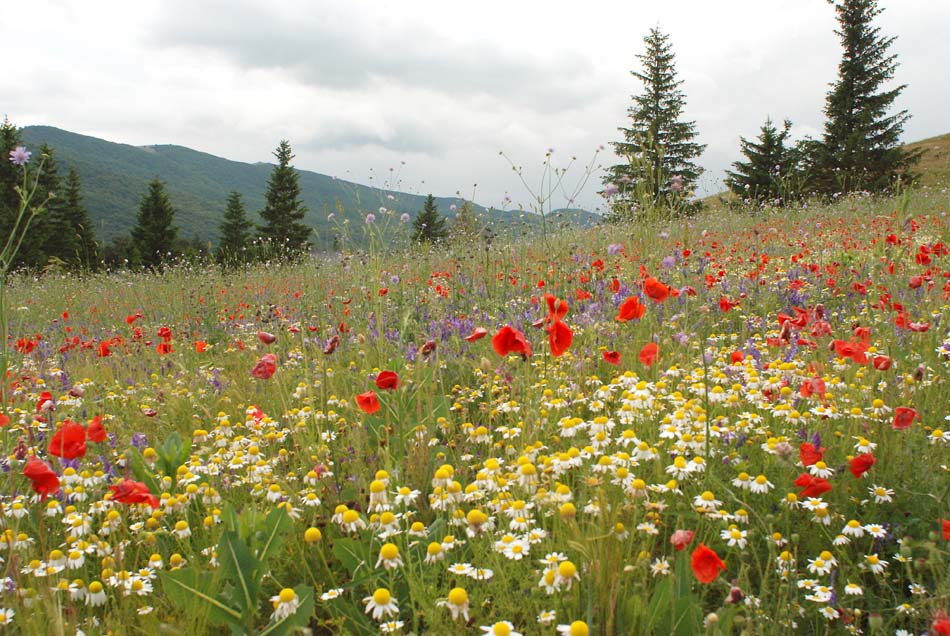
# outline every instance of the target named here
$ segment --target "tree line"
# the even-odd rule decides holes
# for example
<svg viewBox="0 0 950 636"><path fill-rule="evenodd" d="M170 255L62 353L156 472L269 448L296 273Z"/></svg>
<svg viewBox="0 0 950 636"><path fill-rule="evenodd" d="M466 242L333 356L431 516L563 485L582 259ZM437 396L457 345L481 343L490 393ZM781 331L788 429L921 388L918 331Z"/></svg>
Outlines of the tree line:
<svg viewBox="0 0 950 636"><path fill-rule="evenodd" d="M265 259L293 259L310 252L312 229L303 222L307 209L302 200L298 173L291 164L294 157L289 141L282 140L273 154L277 160L268 181L264 208L259 211L260 223L254 223L248 215L241 194L235 191L229 193L219 229L219 242L213 253L202 239L182 239L175 223L176 212L163 181L158 176L150 182L139 206L135 225L130 234L117 237L108 245L98 243L88 210L83 205L82 183L78 171L71 166L64 180L61 176L54 149L44 144L35 163L37 187L33 202L45 201L44 212L35 217L13 267L43 268L53 264L73 269L97 269L102 266L157 269L174 258L213 258L224 266L238 266ZM438 210L434 197L430 194L414 220L409 235L414 242L437 244L452 236L465 240L485 236L470 203L463 203L450 227ZM17 165L4 161L0 166L0 236L8 236L12 229L19 200L16 190L22 175ZM6 117L0 129L0 148L5 156L23 143L18 129Z"/></svg>
<svg viewBox="0 0 950 636"><path fill-rule="evenodd" d="M838 27L835 31L843 48L837 79L826 96L824 132L820 139L805 138L793 144L790 139L792 122L786 119L779 127L767 116L756 140L740 137L741 159L727 173L725 184L744 204L784 205L810 196L829 197L856 191L883 192L908 183L915 177L909 170L920 158L920 152L908 152L898 142L909 115L905 109L891 114L891 107L906 85L886 86L895 76L898 56L887 53L895 37L884 37L872 21L882 12L875 0L828 0L836 9ZM616 221L642 216L644 210L676 210L690 206L688 195L703 171L695 162L706 147L697 142L696 122L682 120L686 97L675 71L675 59L668 36L654 27L644 39L645 52L637 56L643 69L630 72L644 85L628 110L631 125L620 129L624 139L611 145L624 161L605 170L603 193L611 203L605 218Z"/></svg>

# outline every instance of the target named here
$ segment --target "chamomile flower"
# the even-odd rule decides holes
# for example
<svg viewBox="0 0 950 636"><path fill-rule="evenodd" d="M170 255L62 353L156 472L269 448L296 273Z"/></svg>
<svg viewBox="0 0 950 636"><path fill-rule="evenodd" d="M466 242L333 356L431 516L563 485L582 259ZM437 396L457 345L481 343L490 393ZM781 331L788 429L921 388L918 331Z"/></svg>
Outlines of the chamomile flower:
<svg viewBox="0 0 950 636"><path fill-rule="evenodd" d="M450 612L453 620L457 620L461 617L466 623L469 619L469 597L466 590L460 587L456 587L450 591L447 598L437 603L440 606L446 607Z"/></svg>
<svg viewBox="0 0 950 636"><path fill-rule="evenodd" d="M372 614L372 618L377 621L385 617L395 616L398 612L397 600L393 598L389 590L385 588L377 588L374 592L372 596L366 597L362 600L366 605L365 613Z"/></svg>
<svg viewBox="0 0 950 636"><path fill-rule="evenodd" d="M876 485L872 485L868 490L869 494L874 497L875 503L889 503L893 501L893 497L894 491L885 487Z"/></svg>
<svg viewBox="0 0 950 636"><path fill-rule="evenodd" d="M487 636L522 636L522 634L514 630L514 625L508 621L500 621L488 626L480 626L480 630Z"/></svg>
<svg viewBox="0 0 950 636"><path fill-rule="evenodd" d="M300 599L294 590L290 588L282 588L278 594L270 598L274 610L272 616L272 621L278 622L289 616L295 614L299 606Z"/></svg>
<svg viewBox="0 0 950 636"><path fill-rule="evenodd" d="M344 592L344 588L334 588L325 592L320 595L320 599L323 601L328 601L336 599L340 597Z"/></svg>
<svg viewBox="0 0 950 636"><path fill-rule="evenodd" d="M882 574L888 565L887 561L879 558L877 554L875 553L865 556L864 565L875 574Z"/></svg>
<svg viewBox="0 0 950 636"><path fill-rule="evenodd" d="M556 629L559 636L589 636L589 626L583 621L577 620L568 625L558 625Z"/></svg>
<svg viewBox="0 0 950 636"><path fill-rule="evenodd" d="M403 566L403 562L398 547L392 543L385 543L380 549L377 562L375 567L382 565L384 569L389 570Z"/></svg>

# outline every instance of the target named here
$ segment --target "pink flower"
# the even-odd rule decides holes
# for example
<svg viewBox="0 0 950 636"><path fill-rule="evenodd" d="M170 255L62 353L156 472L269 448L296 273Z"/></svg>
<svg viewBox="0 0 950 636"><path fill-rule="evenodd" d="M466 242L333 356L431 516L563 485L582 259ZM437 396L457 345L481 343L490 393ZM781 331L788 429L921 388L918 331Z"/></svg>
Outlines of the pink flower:
<svg viewBox="0 0 950 636"><path fill-rule="evenodd" d="M677 529L670 538L670 542L677 551L682 551L693 540L694 532L690 530Z"/></svg>

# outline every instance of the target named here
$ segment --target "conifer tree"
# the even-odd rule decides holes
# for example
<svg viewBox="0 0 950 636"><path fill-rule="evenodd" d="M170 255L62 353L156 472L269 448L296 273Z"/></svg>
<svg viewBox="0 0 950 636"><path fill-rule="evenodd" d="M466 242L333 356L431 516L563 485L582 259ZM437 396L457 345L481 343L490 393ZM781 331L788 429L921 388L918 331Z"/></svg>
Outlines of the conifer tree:
<svg viewBox="0 0 950 636"><path fill-rule="evenodd" d="M233 191L229 193L223 220L220 226L220 239L218 248L215 255L220 264L231 265L247 262L247 251L250 246L252 229L253 227L246 215L240 192Z"/></svg>
<svg viewBox="0 0 950 636"><path fill-rule="evenodd" d="M68 263L75 260L78 247L66 215L66 203L63 197L63 187L53 149L44 143L39 151L45 160L38 178L37 196L42 200L47 200L44 213L35 218L30 230L31 240L24 242L22 253L26 264L32 266L42 266L50 262Z"/></svg>
<svg viewBox="0 0 950 636"><path fill-rule="evenodd" d="M75 255L71 262L80 267L88 269L97 269L99 257L99 248L95 236L95 229L88 211L83 204L82 186L79 173L73 165L69 170L61 198L63 202L63 212L68 229L74 241Z"/></svg>
<svg viewBox="0 0 950 636"><path fill-rule="evenodd" d="M734 171L727 171L726 185L741 199L757 203L775 203L782 204L797 194L797 152L794 146L786 146L792 123L786 119L781 130L777 129L769 117L767 118L756 141L750 141L740 136L741 151L747 160L733 162Z"/></svg>
<svg viewBox="0 0 950 636"><path fill-rule="evenodd" d="M17 166L8 160L9 152L23 144L19 129L5 116L3 121L0 125L0 240L6 240L13 228L16 213L20 202L14 187L20 184L22 172Z"/></svg>
<svg viewBox="0 0 950 636"><path fill-rule="evenodd" d="M630 71L643 85L643 92L632 97L634 103L628 110L631 126L619 129L623 134L623 141L612 143L616 154L629 160L607 169L604 183L619 188L619 201L629 203L632 199L644 196L654 204L659 203L672 192L692 185L703 171L694 161L706 147L694 141L697 135L695 123L681 120L685 99L681 81L676 79L674 56L668 36L653 27L644 39L646 51L636 57L642 62L642 71Z"/></svg>
<svg viewBox="0 0 950 636"><path fill-rule="evenodd" d="M834 3L839 24L838 35L844 51L838 69L838 78L827 95L824 111L826 116L825 130L818 150L816 184L819 191L826 194L858 190L881 191L893 186L897 178L919 159L919 154L909 155L898 143L909 114L905 109L889 115L891 107L906 85L886 86L894 78L898 56L887 52L896 37L883 37L872 21L882 12L876 0L842 0Z"/></svg>
<svg viewBox="0 0 950 636"><path fill-rule="evenodd" d="M169 252L173 249L177 235L177 228L173 225L175 212L165 191L164 183L157 177L149 185L148 192L143 196L136 224L131 233L132 254L131 263L151 268L159 267Z"/></svg>
<svg viewBox="0 0 950 636"><path fill-rule="evenodd" d="M466 200L456 212L456 215L451 224L449 233L453 240L460 243L471 242L479 238L479 224L474 212L473 204Z"/></svg>
<svg viewBox="0 0 950 636"><path fill-rule="evenodd" d="M270 241L274 247L284 254L292 257L297 256L309 250L311 228L300 222L304 217L307 210L300 198L301 194L298 173L289 163L294 157L288 140L282 140L274 154L278 161L271 174L265 198L265 207L259 212L265 223L259 228L263 238Z"/></svg>
<svg viewBox="0 0 950 636"><path fill-rule="evenodd" d="M433 195L429 194L426 199L423 209L416 217L413 221L413 240L416 242L422 242L435 243L440 242L446 238L448 233L446 226L446 219L439 214Z"/></svg>

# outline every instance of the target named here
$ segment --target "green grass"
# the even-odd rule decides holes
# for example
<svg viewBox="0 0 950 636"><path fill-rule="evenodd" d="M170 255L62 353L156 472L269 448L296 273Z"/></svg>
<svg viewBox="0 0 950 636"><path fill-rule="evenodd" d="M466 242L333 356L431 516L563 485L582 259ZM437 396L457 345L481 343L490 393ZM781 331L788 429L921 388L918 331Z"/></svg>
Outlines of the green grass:
<svg viewBox="0 0 950 636"><path fill-rule="evenodd" d="M381 628L365 611L364 599L385 588L397 599L402 633L467 634L506 620L523 634L555 634L555 625L585 620L592 634L844 634L854 625L867 634L926 631L950 594L948 547L938 520L950 515L948 408L947 258L935 244L948 242L947 201L929 189L905 201L855 197L828 207L713 215L647 224L549 232L547 238L390 253L378 248L290 266L257 267L238 273L179 265L156 277L134 273L13 279L9 312L13 339L34 342L31 353L14 355L2 437L9 467L2 495L8 537L3 554L13 590L2 599L20 633L223 633L209 604L184 591L189 584L227 608L220 612L254 632L267 629L279 590L295 587L301 600L298 617L318 634L376 634ZM49 433L68 418L85 424L102 414L110 443L91 443L77 467L82 491L48 449ZM789 504L802 472L798 447L818 435L831 476L816 513ZM43 458L63 480L63 512L47 517L47 503L33 500L16 447ZM545 292L566 300L573 341L564 356L552 357L545 328ZM641 291L648 275L679 291L661 304L642 297L648 309L640 321L617 322L618 304ZM160 508L109 502L109 487L127 477L145 483L162 501ZM506 323L523 331L533 350L531 357L497 355L491 337ZM87 544L84 565L39 578L23 569ZM725 562L725 570L707 585L696 580L689 559L701 542ZM121 579L146 567L154 554L164 563L149 595L123 594ZM58 590L73 580L104 582L105 605L93 607ZM399 532L381 538L379 510L368 508L381 480ZM862 439L875 445L876 462L861 479L847 469ZM462 586L469 600L467 625L438 602ZM887 530L879 540L868 535L835 542L850 519ZM841 357L833 342L867 340L868 363ZM547 557L575 564L577 580L545 579ZM764 476L775 487L759 495L732 483L743 474ZM808 325L783 337L778 315L809 311ZM392 571L376 565L383 543L395 544L404 564ZM798 582L812 580L836 593L835 603L812 600ZM278 356L273 378L252 378L251 369L268 352ZM490 582L448 571L455 562L492 570ZM68 504L92 523L88 534L62 523ZM377 390L372 379L385 368L399 373L395 391ZM897 407L913 407L920 416L906 430L893 427ZM538 529L520 560L497 549L524 538ZM371 415L357 407L356 396L373 390L382 407ZM368 527L349 530L333 519L342 506ZM834 575L809 572L825 550L835 558ZM658 362L647 367L637 356L649 341L659 344ZM455 544L442 561L426 564L427 547ZM678 528L695 534L681 553L669 541ZM41 392L50 391L57 407L36 419ZM678 458L705 469L674 478ZM720 503L708 514L694 504L707 492ZM420 495L403 506L394 503L402 487ZM812 333L820 307L831 331ZM880 575L868 569L874 553L888 564ZM465 341L475 326L489 330L486 339ZM158 355L162 327L174 351ZM730 523L746 542L729 546ZM537 616L556 610L554 624L540 625ZM607 350L619 352L619 367L603 361ZM871 363L880 355L893 359L885 371ZM877 503L871 486L893 491ZM102 341L111 341L109 357L96 355ZM860 585L863 596L846 595L846 584ZM259 330L276 335L273 345L261 342ZM333 335L340 341L333 353L323 353ZM320 541L306 541L310 528L319 529ZM795 564L777 567L784 552ZM339 587L339 599L320 598Z"/></svg>

